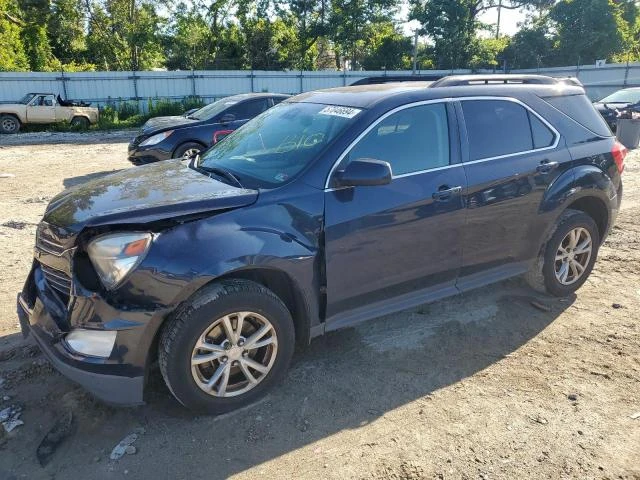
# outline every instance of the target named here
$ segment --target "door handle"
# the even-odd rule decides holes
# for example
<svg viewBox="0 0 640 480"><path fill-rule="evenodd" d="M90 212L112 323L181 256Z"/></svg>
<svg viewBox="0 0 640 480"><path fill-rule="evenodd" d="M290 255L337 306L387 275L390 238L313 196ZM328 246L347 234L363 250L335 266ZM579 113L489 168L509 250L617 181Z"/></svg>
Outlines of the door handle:
<svg viewBox="0 0 640 480"><path fill-rule="evenodd" d="M462 186L451 187L451 188L446 185L442 185L444 186L439 187L438 191L432 194L432 198L437 201L441 201L449 199L453 196L458 195L462 192Z"/></svg>
<svg viewBox="0 0 640 480"><path fill-rule="evenodd" d="M559 163L557 162L551 162L547 160L543 160L536 168L536 171L540 173L548 173L558 167Z"/></svg>

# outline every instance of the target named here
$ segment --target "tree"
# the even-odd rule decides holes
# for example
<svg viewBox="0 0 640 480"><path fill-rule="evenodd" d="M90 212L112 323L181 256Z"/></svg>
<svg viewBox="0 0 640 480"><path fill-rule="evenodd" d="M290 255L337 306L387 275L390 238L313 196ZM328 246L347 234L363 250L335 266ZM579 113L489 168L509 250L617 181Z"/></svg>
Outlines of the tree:
<svg viewBox="0 0 640 480"><path fill-rule="evenodd" d="M0 71L23 71L29 69L29 65L22 40L21 34L24 23L19 16L19 6L12 0L0 0Z"/></svg>
<svg viewBox="0 0 640 480"><path fill-rule="evenodd" d="M375 24L370 26L371 33L370 33L362 62L362 67L367 70L378 70L385 69L389 70L410 68L412 51L412 40L399 32L393 23L389 22Z"/></svg>
<svg viewBox="0 0 640 480"><path fill-rule="evenodd" d="M52 0L51 7L51 15L48 25L47 32L53 55L62 63L84 62L86 50L85 23L85 17L83 7L81 0Z"/></svg>
<svg viewBox="0 0 640 480"><path fill-rule="evenodd" d="M333 0L330 22L331 28L330 33L337 55L349 58L351 65L351 69L356 69L364 55L365 50L372 33L374 25L384 22L392 22L396 9L396 3L392 0Z"/></svg>
<svg viewBox="0 0 640 480"><path fill-rule="evenodd" d="M509 44L504 51L504 56L510 68L518 68L523 69L549 66L555 63L553 50L554 38L550 32L547 24L540 22L536 24L522 29L513 36Z"/></svg>
<svg viewBox="0 0 640 480"><path fill-rule="evenodd" d="M625 37L628 27L622 16L622 12L619 6L611 0L564 0L553 7L549 16L554 25L557 32L554 47L556 51L556 62L564 65L594 63L596 59L610 58L615 54L625 50Z"/></svg>
<svg viewBox="0 0 640 480"><path fill-rule="evenodd" d="M483 55L477 49L482 46L476 40L478 30L483 26L478 19L480 14L490 8L495 8L498 4L498 0L410 0L410 19L418 20L421 24L421 33L430 37L434 44L433 50L436 67L446 69L465 68L469 67L474 56ZM522 8L544 10L553 4L553 0L502 0L502 8L511 9Z"/></svg>

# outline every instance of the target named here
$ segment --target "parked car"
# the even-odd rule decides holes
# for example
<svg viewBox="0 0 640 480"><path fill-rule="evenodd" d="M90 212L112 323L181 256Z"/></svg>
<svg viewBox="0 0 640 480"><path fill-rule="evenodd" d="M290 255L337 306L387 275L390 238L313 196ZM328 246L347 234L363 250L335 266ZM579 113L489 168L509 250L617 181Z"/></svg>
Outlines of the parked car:
<svg viewBox="0 0 640 480"><path fill-rule="evenodd" d="M622 110L635 105L640 104L640 87L623 89L622 89L615 92L594 103L595 107L603 117L613 132L616 132L618 111Z"/></svg>
<svg viewBox="0 0 640 480"><path fill-rule="evenodd" d="M92 107L88 104L80 102L65 101L60 96L49 93L29 93L16 103L0 104L0 133L17 133L24 124L49 124L67 121L80 128L87 128L98 121L98 109Z"/></svg>
<svg viewBox="0 0 640 480"><path fill-rule="evenodd" d="M171 160L124 171L80 185L53 198L37 228L35 258L17 305L24 334L31 332L55 367L106 401L122 404L141 404L149 366L157 362L170 391L185 407L217 414L257 400L285 374L295 347L328 332L523 274L534 288L560 297L572 294L588 279L600 247L614 223L621 200L625 151L587 98L584 89L541 76L511 76L511 83L471 85L467 77L447 77L429 87L416 83L325 90L298 95L259 115L195 160Z"/></svg>
<svg viewBox="0 0 640 480"><path fill-rule="evenodd" d="M185 116L154 117L144 124L140 132L130 143L128 149L128 158L131 163L139 165L175 158L188 159L206 149L221 138L274 105L286 99L290 95L263 93L252 93L226 97L189 113Z"/></svg>

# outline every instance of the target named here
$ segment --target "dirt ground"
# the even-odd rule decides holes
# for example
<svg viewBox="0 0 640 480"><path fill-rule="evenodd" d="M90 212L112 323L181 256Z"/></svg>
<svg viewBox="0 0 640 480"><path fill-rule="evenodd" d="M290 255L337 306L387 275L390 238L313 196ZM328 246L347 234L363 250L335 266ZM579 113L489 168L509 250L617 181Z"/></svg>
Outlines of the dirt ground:
<svg viewBox="0 0 640 480"><path fill-rule="evenodd" d="M116 409L105 406L53 371L31 342L23 341L18 331L14 302L30 266L35 229L49 199L60 190L104 173L129 167L125 159L129 131L106 134L32 134L0 138L0 338L0 409L16 404L22 407L23 424L7 434L0 427L0 479L216 479L220 478L389 479L517 479L521 478L640 479L640 304L640 151L627 157L623 209L588 282L570 299L553 299L535 295L519 278L325 336L297 355L285 382L260 403L221 417L192 416L173 400L157 374L152 379L147 406ZM37 458L38 445L57 421L65 439L52 453L39 450L49 460L43 468ZM114 446L130 433L136 433L135 453L115 461L108 458Z"/></svg>

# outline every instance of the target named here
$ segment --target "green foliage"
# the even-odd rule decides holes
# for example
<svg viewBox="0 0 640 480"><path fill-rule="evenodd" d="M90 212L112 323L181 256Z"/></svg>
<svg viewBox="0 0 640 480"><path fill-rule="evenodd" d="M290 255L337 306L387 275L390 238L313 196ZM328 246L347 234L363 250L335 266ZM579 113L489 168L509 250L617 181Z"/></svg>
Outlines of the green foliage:
<svg viewBox="0 0 640 480"><path fill-rule="evenodd" d="M606 59L625 50L625 38L628 27L622 16L622 11L619 5L610 0L565 0L554 6L550 13L549 18L554 24L557 34L554 42L555 62L568 65L583 63L593 63L598 59Z"/></svg>
<svg viewBox="0 0 640 480"><path fill-rule="evenodd" d="M508 68L530 68L593 62L601 57L613 61L640 60L640 35L639 8L635 0L408 0L408 18L399 18L405 12L395 0L183 0L174 3L162 0L0 0L0 71L31 70L46 71L139 70L162 69L196 70L217 69L295 70L300 69L408 69L412 67L413 40L397 24L408 19L418 20L425 44L419 45L417 64L420 69L497 68L506 60ZM482 24L480 15L489 8L495 8L500 1L504 8L524 8L530 13L524 26L512 37L484 38L494 27ZM139 113L123 111L122 122ZM160 108L170 111L173 107L159 101Z"/></svg>
<svg viewBox="0 0 640 480"><path fill-rule="evenodd" d="M23 71L29 69L29 62L24 47L21 35L23 25L19 17L20 13L19 7L15 0L0 0L0 71Z"/></svg>

